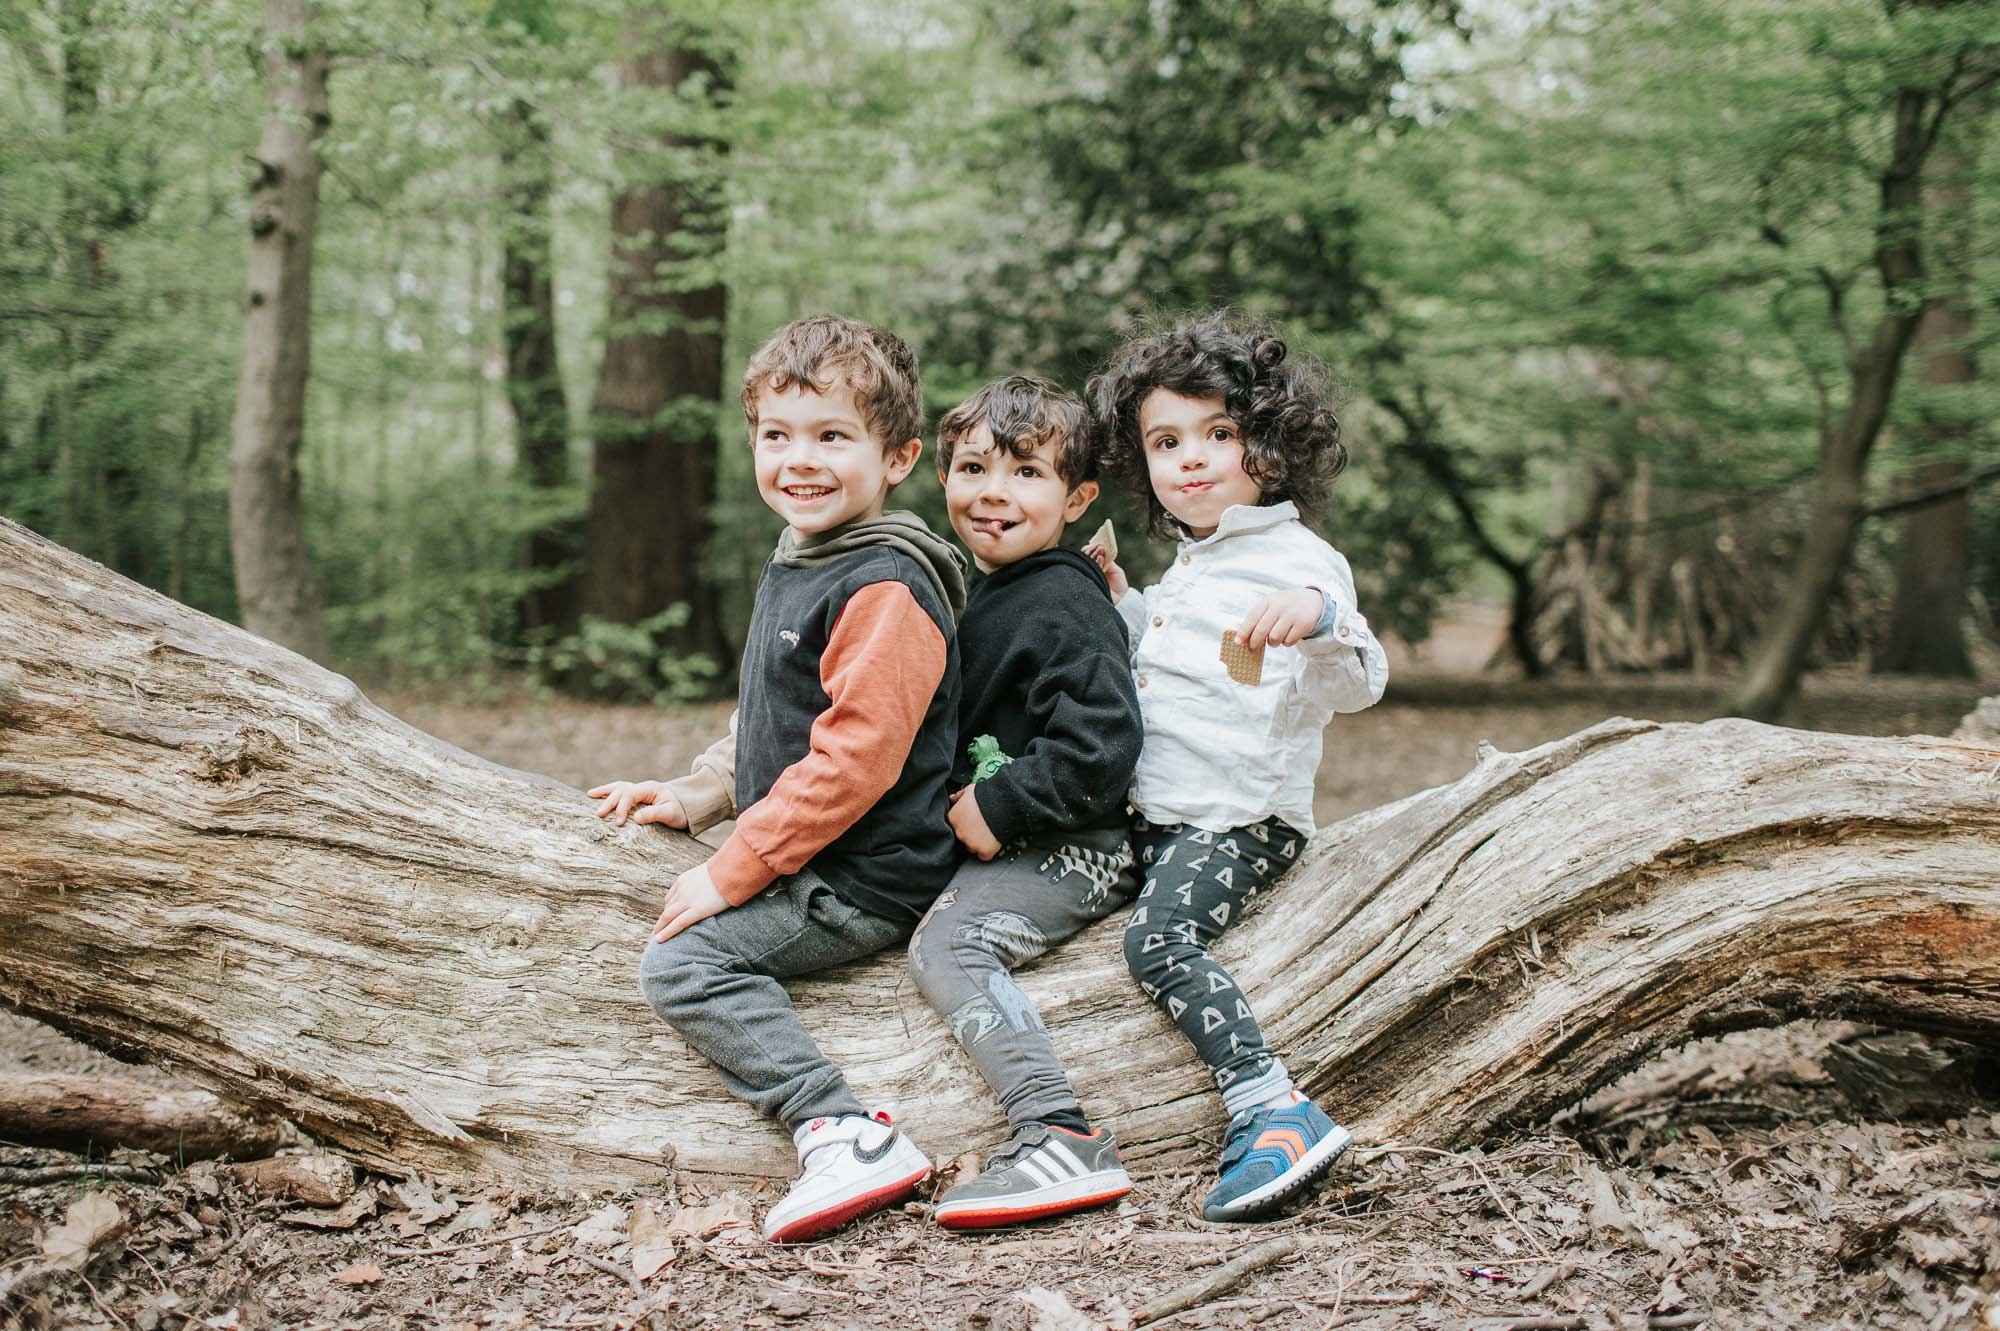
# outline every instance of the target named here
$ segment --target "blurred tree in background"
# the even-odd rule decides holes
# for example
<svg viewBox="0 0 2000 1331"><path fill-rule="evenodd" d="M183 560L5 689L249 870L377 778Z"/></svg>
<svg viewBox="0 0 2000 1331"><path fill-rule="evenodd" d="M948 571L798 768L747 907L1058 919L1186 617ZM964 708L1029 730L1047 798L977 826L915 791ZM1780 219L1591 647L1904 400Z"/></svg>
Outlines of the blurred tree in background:
<svg viewBox="0 0 2000 1331"><path fill-rule="evenodd" d="M1996 0L1036 0L979 6L908 0L835 7L753 0L727 8L601 0L318 0L310 36L328 62L299 473L304 548L336 660L351 669L476 683L528 666L573 686L669 698L715 686L777 526L752 489L734 385L748 351L784 319L830 308L895 327L919 350L933 417L989 376L1034 369L1078 389L1115 340L1158 314L1226 302L1266 318L1337 369L1355 464L1321 525L1353 560L1371 617L1414 642L1455 596L1507 601L1521 668L1735 670L1758 659L1742 704L1775 715L1807 662L1962 671L2000 604L1994 389L1983 380L1999 297ZM207 611L239 619L226 442L244 368L250 185L267 90L263 0L32 0L0 16L0 512ZM900 495L941 524L936 483L925 466ZM1136 504L1104 501L1136 538ZM1137 574L1163 555L1132 540ZM256 335L252 355L301 349Z"/></svg>

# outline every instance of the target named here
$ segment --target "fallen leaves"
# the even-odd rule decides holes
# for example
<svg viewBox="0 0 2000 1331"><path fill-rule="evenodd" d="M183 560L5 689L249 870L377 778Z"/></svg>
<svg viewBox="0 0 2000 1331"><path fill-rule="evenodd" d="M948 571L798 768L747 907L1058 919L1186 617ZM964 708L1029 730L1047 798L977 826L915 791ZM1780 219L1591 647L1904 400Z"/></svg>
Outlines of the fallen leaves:
<svg viewBox="0 0 2000 1331"><path fill-rule="evenodd" d="M67 1208L63 1221L44 1235L40 1245L42 1253L53 1267L79 1272L88 1262L94 1250L124 1225L125 1217L120 1207L105 1192L87 1192Z"/></svg>
<svg viewBox="0 0 2000 1331"><path fill-rule="evenodd" d="M352 1264L332 1276L335 1282L353 1286L370 1285L381 1282L384 1278L382 1270L374 1262L361 1261Z"/></svg>
<svg viewBox="0 0 2000 1331"><path fill-rule="evenodd" d="M1064 1294L1038 1286L1031 1286L1015 1296L1033 1310L1030 1331L1100 1331L1098 1324L1071 1304Z"/></svg>
<svg viewBox="0 0 2000 1331"><path fill-rule="evenodd" d="M612 1248L624 1240L627 1221L627 1209L615 1203L609 1203L577 1225L573 1232L575 1241L581 1246L595 1248Z"/></svg>
<svg viewBox="0 0 2000 1331"><path fill-rule="evenodd" d="M648 1202L638 1202L632 1209L629 1222L630 1254L634 1273L642 1283L649 1280L674 1259L677 1250L672 1236Z"/></svg>
<svg viewBox="0 0 2000 1331"><path fill-rule="evenodd" d="M699 1238L720 1235L731 1241L749 1239L755 1232L750 1204L747 1199L734 1192L727 1192L705 1205L679 1208L667 1222L667 1233Z"/></svg>

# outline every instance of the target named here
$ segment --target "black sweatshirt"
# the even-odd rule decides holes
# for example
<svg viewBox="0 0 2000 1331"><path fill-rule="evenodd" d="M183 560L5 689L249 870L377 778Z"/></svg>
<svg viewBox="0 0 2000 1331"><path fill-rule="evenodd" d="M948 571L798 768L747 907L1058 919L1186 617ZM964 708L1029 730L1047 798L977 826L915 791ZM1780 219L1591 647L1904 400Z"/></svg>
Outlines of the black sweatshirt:
<svg viewBox="0 0 2000 1331"><path fill-rule="evenodd" d="M977 787L978 806L996 840L1005 846L1040 834L1118 826L1126 819L1126 799L1143 735L1126 628L1114 608L1105 579L1091 559L1060 547L1005 565L975 582L957 631L962 683L958 747L952 771L953 789L970 781L973 768L966 747L978 736L991 734L1014 760Z"/></svg>

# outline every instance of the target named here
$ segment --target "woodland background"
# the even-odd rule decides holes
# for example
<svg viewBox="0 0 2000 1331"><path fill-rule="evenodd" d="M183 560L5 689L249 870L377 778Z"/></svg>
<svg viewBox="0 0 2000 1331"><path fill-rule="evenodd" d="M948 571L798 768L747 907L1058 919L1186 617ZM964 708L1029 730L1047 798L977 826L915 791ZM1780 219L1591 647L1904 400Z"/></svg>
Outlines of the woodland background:
<svg viewBox="0 0 2000 1331"><path fill-rule="evenodd" d="M993 374L1035 370L1077 388L1119 336L1150 315L1225 301L1270 318L1339 371L1354 465L1321 525L1353 560L1370 617L1407 643L1422 643L1443 606L1474 598L1508 607L1512 670L1687 670L1736 680L1732 709L1769 719L1792 714L1799 670L1813 663L1965 676L1994 640L2000 581L1994 386L1978 374L1997 334L2000 8L1980 0L1251 0L796 3L628 5L621 0L266 1L42 0L0 14L0 513L173 596L372 679L473 688L523 671L567 692L671 700L720 691L774 522L751 489L734 386L747 352L786 318L829 308L889 325L918 349L933 417ZM921 468L904 501L942 522L934 480Z"/></svg>
<svg viewBox="0 0 2000 1331"><path fill-rule="evenodd" d="M310 1156L191 1168L185 1133L165 1152L0 1145L0 1324L128 1328L911 1325L1014 1331L1155 1324L1293 1327L2000 1327L1992 727L1943 736L2000 674L2000 452L1990 377L2000 312L2000 0L664 0L30 0L0 4L0 517L363 680L391 712L518 773L422 742L323 672L131 588L0 522L0 994L28 1017L0 1016L0 1093L75 1075L169 1089L177 1072L380 1165L440 1162L433 1178L353 1177L337 1209L278 1202L254 1178ZM1303 904L1369 899L1384 930L1450 945L1341 973L1390 1017L1308 1045L1315 1088L1398 1107L1422 1079L1476 1095L1444 1033L1513 1043L1491 1068L1630 1070L1585 1101L1486 1141L1368 1140L1294 1216L1253 1236L1192 1221L1221 1124L1114 1117L1126 1148L1152 1150L1129 1204L1019 1236L951 1236L899 1211L797 1252L738 1242L775 1186L703 1172L728 1103L636 1006L627 954L569 931L640 937L686 839L596 822L572 786L675 771L717 733L754 581L778 528L753 491L734 386L748 352L787 318L829 308L889 325L919 351L932 419L990 376L1031 369L1078 388L1118 339L1150 318L1225 302L1270 319L1339 372L1353 466L1323 518L1398 660L1386 701L1338 724L1316 790L1323 858L1290 885ZM540 1121L571 1132L609 1089L657 1098L615 1124L632 1187L543 1198L448 1169L451 1150ZM880 1004L839 1019L846 978L801 1000L858 1054L971 1085L942 1027L901 1005L917 1044L877 1038L898 979L894 954L873 963ZM1113 1016L1052 1023L1094 1040L1136 1019L1112 945L1080 939L1054 960ZM1270 1233L1296 1246L1184 1309L1174 1292ZM494 958L612 1024L528 1021ZM1109 1053L1081 1062L1093 1117L1142 1083ZM942 1156L971 1092L944 1090L906 1120ZM1719 709L1892 740L1678 723ZM1166 556L1115 498L1129 569L1143 582ZM936 479L922 467L900 498L943 526ZM1598 972L1622 985L1593 1010L1557 987ZM1363 835L1388 876L1336 887L1371 861L1325 849ZM1282 1018L1330 1022L1334 983ZM56 1031L163 1066L124 1069ZM1557 1019L1516 1041L1507 1014Z"/></svg>

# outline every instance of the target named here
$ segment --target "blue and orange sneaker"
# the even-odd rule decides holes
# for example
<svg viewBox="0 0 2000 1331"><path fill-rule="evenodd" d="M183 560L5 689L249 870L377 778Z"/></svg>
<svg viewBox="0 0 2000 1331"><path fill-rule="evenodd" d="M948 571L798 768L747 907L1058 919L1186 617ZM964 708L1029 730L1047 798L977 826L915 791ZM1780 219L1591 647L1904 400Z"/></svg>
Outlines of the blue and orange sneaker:
<svg viewBox="0 0 2000 1331"><path fill-rule="evenodd" d="M1281 1109L1260 1109L1237 1116L1231 1123L1218 1181L1204 1199L1202 1218L1215 1223L1265 1219L1324 1173L1353 1140L1350 1131L1328 1118L1309 1098L1297 1103Z"/></svg>

